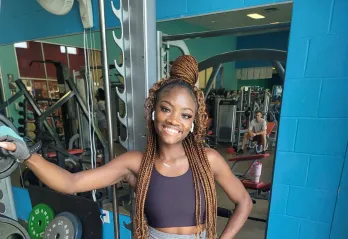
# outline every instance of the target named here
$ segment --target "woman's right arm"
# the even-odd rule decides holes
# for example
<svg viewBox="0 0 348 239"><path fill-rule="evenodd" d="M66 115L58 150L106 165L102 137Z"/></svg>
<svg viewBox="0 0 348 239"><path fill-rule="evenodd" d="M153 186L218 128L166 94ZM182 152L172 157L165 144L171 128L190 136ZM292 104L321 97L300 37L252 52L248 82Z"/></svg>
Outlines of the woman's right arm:
<svg viewBox="0 0 348 239"><path fill-rule="evenodd" d="M106 164L100 167L93 169L91 169L76 173L72 173L46 160L41 156L37 154L33 154L25 163L44 184L56 191L68 194L72 194L80 192L84 192L102 188L115 184L120 181L126 179L137 167L142 157L142 153L134 151L123 154Z"/></svg>
<svg viewBox="0 0 348 239"><path fill-rule="evenodd" d="M131 185L135 186L135 179L134 174L137 174L139 169L142 157L142 153L134 151L125 153L119 156L110 162L100 167L72 174L56 165L47 161L41 156L37 154L31 154L24 140L11 128L7 126L0 120L0 154L9 155L21 162L24 162L44 184L56 191L68 194L72 194L80 192L84 192L106 187L115 184L124 179L128 179Z"/></svg>

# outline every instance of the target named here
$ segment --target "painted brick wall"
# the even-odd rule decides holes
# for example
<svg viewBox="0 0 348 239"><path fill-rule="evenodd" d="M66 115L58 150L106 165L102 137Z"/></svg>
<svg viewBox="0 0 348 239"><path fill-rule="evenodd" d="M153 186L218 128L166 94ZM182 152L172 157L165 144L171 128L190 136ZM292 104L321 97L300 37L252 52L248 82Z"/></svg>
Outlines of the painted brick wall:
<svg viewBox="0 0 348 239"><path fill-rule="evenodd" d="M294 5L292 26L290 34L289 53L280 127L278 149L275 163L274 180L267 239L292 239L297 238L336 239L347 238L348 231L346 224L348 209L346 201L348 197L348 163L347 165L348 123L347 103L348 99L348 74L346 70L348 63L348 28L344 24L347 20L348 1L342 0L295 0Z"/></svg>

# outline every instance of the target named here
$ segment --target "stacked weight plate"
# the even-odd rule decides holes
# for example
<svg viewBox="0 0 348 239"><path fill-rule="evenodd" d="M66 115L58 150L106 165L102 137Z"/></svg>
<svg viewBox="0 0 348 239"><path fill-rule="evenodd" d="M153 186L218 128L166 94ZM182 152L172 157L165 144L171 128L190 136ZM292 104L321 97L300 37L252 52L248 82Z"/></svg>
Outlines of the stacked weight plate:
<svg viewBox="0 0 348 239"><path fill-rule="evenodd" d="M54 212L52 208L45 204L37 204L32 210L29 216L28 227L28 231L30 235L31 239L38 239L43 238L44 233L46 228L50 222L54 219Z"/></svg>
<svg viewBox="0 0 348 239"><path fill-rule="evenodd" d="M82 224L79 218L73 214L68 212L63 212L59 214L49 223L45 231L44 238L45 239L55 239L59 238L70 239L81 239L82 237Z"/></svg>

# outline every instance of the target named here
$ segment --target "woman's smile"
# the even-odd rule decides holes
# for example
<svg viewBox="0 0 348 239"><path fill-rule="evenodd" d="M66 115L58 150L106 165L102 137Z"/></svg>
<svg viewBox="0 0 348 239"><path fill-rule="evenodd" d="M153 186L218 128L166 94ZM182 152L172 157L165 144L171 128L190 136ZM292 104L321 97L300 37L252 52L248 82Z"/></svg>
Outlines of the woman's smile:
<svg viewBox="0 0 348 239"><path fill-rule="evenodd" d="M166 134L174 135L178 135L182 133L183 132L173 127L167 126L163 126L164 132L168 133Z"/></svg>

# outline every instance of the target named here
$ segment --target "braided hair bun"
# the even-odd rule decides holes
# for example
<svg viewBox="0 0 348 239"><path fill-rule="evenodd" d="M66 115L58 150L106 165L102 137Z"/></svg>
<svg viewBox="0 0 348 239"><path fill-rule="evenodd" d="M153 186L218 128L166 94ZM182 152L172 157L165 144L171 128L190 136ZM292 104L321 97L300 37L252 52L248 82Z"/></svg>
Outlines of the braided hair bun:
<svg viewBox="0 0 348 239"><path fill-rule="evenodd" d="M177 58L173 63L170 72L170 78L182 79L188 83L193 86L197 83L198 79L199 72L198 69L198 64L196 60L193 56L189 55L182 55Z"/></svg>

